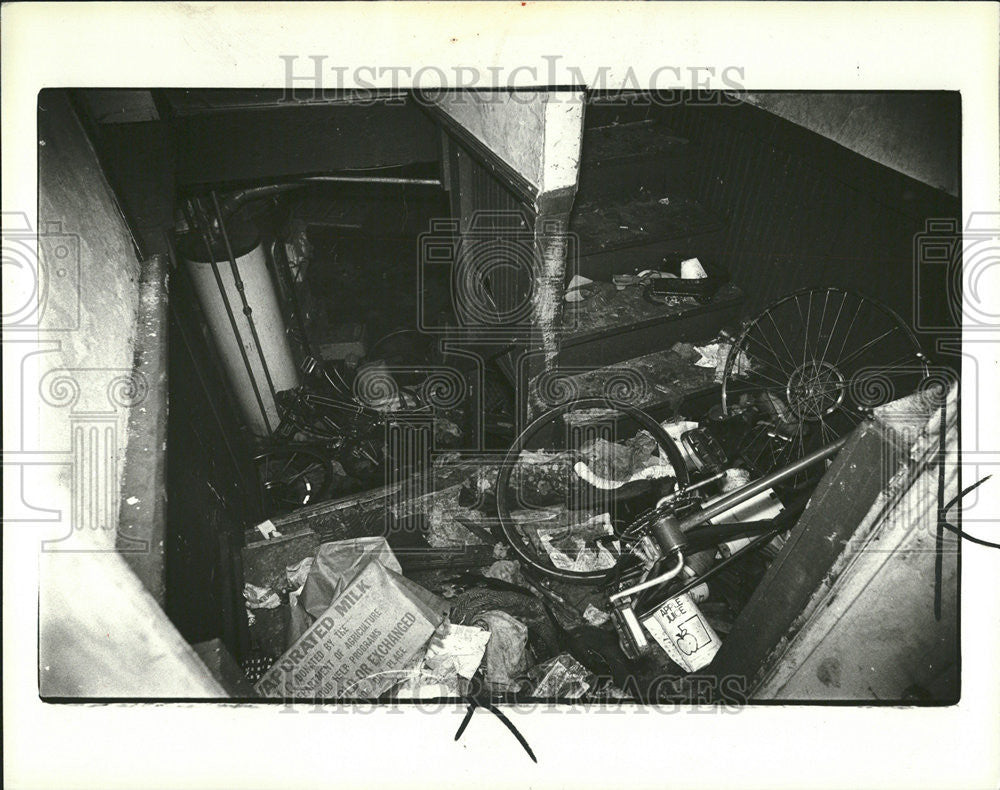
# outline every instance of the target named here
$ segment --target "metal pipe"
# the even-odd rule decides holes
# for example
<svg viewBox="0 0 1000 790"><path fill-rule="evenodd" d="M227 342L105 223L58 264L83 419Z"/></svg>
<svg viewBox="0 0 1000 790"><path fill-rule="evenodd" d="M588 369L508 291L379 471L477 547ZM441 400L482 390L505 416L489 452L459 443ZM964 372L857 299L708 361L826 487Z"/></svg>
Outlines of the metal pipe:
<svg viewBox="0 0 1000 790"><path fill-rule="evenodd" d="M212 271L218 287L244 363L246 367L251 385L269 435L272 431L265 406L249 360L235 316L213 252L210 240L207 233L203 229L201 235L205 245ZM191 227L195 227L194 222Z"/></svg>
<svg viewBox="0 0 1000 790"><path fill-rule="evenodd" d="M678 563L669 571L631 587L626 588L616 593L609 596L609 600L613 604L618 600L648 588L662 584L676 577L683 569L685 561L682 553L677 551Z"/></svg>
<svg viewBox="0 0 1000 790"><path fill-rule="evenodd" d="M244 284L239 271L222 215L217 193L213 190L211 194L216 216L219 223L220 231L230 263L235 286L240 295L243 306L243 312L247 319L253 340L255 344L272 400L276 402L276 393L267 362L252 315L252 309L246 297ZM268 422L268 432L272 432Z"/></svg>
<svg viewBox="0 0 1000 790"><path fill-rule="evenodd" d="M386 177L372 176L344 176L332 175L330 176L318 176L304 177L300 181L309 182L331 182L364 183L405 184L433 186L442 186L440 179L426 178Z"/></svg>
<svg viewBox="0 0 1000 790"><path fill-rule="evenodd" d="M799 459L791 464L729 493L709 503L700 511L682 520L679 529L686 531L698 526L748 500L817 462L828 459L837 453L846 442L848 437L844 437Z"/></svg>
<svg viewBox="0 0 1000 790"><path fill-rule="evenodd" d="M227 217L236 211L244 201L265 197L292 189L300 188L311 183L361 183L413 185L442 187L441 179L427 178L414 178L378 176L326 175L324 176L308 176L291 181L250 188L230 194L222 203L223 216Z"/></svg>
<svg viewBox="0 0 1000 790"><path fill-rule="evenodd" d="M669 598L675 598L688 592L708 580L719 572L750 552L773 539L783 529L776 529L759 536L737 551L686 583L676 591L670 594ZM643 619L657 610L662 604L662 600L650 607L646 607L640 612L636 612L639 619Z"/></svg>
<svg viewBox="0 0 1000 790"><path fill-rule="evenodd" d="M189 338L172 300L168 300L168 306L182 341L185 347L207 403L217 423L229 456L242 487L246 492L250 489L228 434L224 428L224 423L201 368L198 364ZM169 233L165 233L166 242L169 252L170 261L175 268L179 268L179 258L172 239Z"/></svg>

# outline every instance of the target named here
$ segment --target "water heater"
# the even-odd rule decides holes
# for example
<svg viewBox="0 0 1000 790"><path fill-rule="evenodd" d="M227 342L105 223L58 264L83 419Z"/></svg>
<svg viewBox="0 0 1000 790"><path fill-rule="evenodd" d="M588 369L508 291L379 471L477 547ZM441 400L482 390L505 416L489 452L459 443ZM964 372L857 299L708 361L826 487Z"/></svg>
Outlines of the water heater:
<svg viewBox="0 0 1000 790"><path fill-rule="evenodd" d="M245 423L256 436L264 437L277 427L279 420L274 394L298 386L299 379L274 283L269 271L264 247L256 230L247 223L231 222L227 224L229 246L235 259L235 271L226 246L220 238L210 245L207 239L191 238L181 245L180 254L191 277L208 325L222 359L226 374Z"/></svg>

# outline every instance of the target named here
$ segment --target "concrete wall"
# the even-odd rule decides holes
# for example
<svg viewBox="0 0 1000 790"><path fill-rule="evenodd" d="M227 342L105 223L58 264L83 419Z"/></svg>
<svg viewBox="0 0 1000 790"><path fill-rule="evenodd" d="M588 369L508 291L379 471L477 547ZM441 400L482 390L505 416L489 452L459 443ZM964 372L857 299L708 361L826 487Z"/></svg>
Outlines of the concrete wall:
<svg viewBox="0 0 1000 790"><path fill-rule="evenodd" d="M39 323L43 336L59 341L57 347L45 355L39 389L40 422L45 450L70 453L75 462L60 468L58 482L62 488L75 494L71 540L84 537L105 547L114 547L129 408L144 395L144 383L132 378L139 298L139 263L132 238L98 162L64 91L43 91L39 99L39 261L43 279L43 302ZM102 461L94 463L90 459L95 452Z"/></svg>
<svg viewBox="0 0 1000 790"><path fill-rule="evenodd" d="M225 696L221 689L115 549L129 412L151 408L153 387L133 371L138 322L140 265L131 236L94 153L64 91L45 91L39 97L39 293L37 379L22 371L25 408L38 408L38 476L28 480L25 489L30 504L55 517L39 525L38 656L39 693L44 697L86 697ZM33 643L36 635L24 633L25 643Z"/></svg>
<svg viewBox="0 0 1000 790"><path fill-rule="evenodd" d="M851 93L747 92L739 95L747 102L823 135L847 148L952 195L958 195L960 184L959 162L961 121L959 95L953 92L855 92Z"/></svg>
<svg viewBox="0 0 1000 790"><path fill-rule="evenodd" d="M582 134L583 112L583 93L574 91L558 92L533 91L511 92L449 91L435 97L439 107L542 192L575 186L577 180Z"/></svg>

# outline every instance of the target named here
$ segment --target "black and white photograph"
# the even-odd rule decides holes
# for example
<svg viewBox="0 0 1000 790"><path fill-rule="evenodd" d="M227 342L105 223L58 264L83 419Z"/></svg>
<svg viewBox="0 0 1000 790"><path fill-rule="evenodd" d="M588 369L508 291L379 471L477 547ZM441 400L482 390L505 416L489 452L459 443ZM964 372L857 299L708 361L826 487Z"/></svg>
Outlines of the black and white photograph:
<svg viewBox="0 0 1000 790"><path fill-rule="evenodd" d="M1000 284L998 7L987 3L380 3L31 3L3 5L4 708L5 780L13 787L609 786L996 787L1000 779L1000 557L997 405Z"/></svg>

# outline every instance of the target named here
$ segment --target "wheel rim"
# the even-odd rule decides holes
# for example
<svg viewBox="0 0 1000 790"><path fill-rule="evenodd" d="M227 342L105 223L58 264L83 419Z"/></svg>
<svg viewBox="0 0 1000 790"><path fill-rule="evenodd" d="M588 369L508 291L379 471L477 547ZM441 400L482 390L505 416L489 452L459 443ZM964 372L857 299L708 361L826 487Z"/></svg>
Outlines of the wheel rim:
<svg viewBox="0 0 1000 790"><path fill-rule="evenodd" d="M723 412L730 415L740 403L752 402L762 406L773 418L760 424L747 438L749 449L743 456L763 474L849 433L878 406L918 390L929 375L928 362L914 336L897 313L878 302L853 291L836 288L812 288L785 295L746 324L731 349L725 365L722 387ZM793 480L793 487L809 478Z"/></svg>

